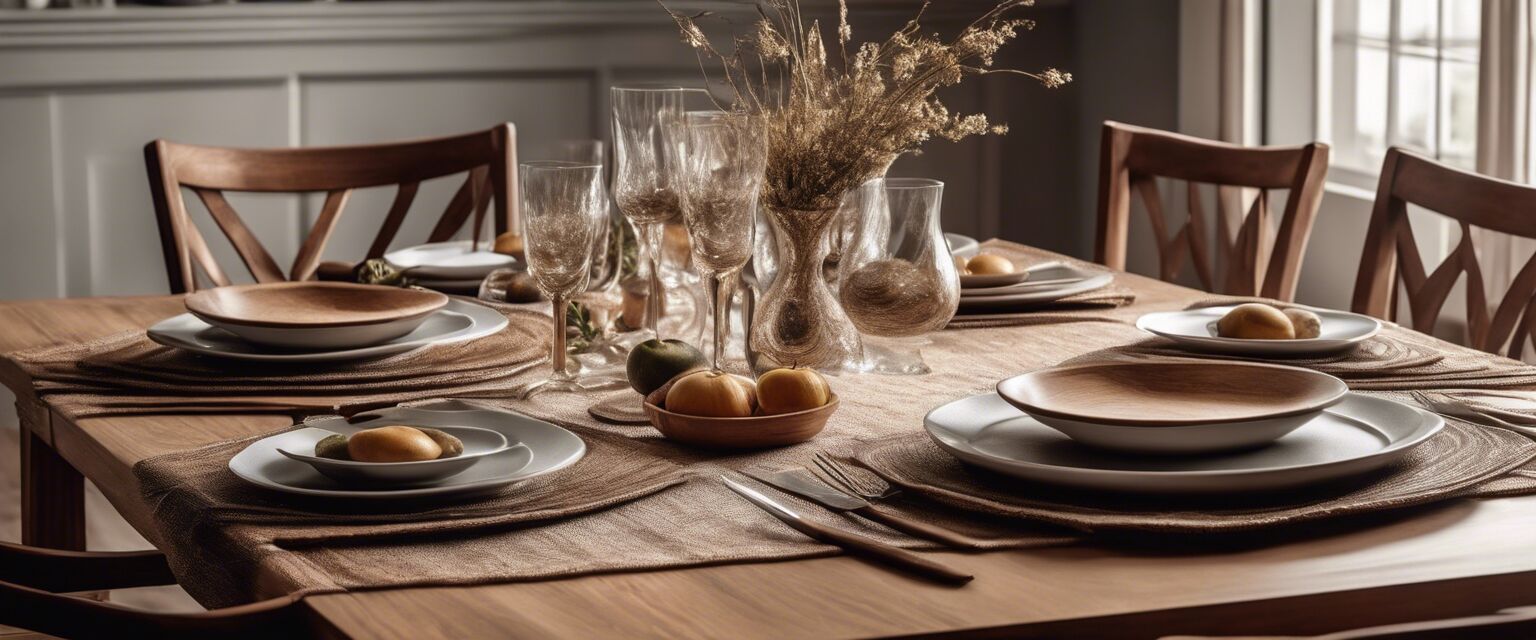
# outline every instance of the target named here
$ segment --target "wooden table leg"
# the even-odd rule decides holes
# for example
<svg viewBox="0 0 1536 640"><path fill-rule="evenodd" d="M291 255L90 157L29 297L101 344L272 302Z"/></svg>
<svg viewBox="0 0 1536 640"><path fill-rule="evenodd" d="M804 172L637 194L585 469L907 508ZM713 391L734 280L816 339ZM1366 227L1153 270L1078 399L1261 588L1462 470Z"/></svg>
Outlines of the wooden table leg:
<svg viewBox="0 0 1536 640"><path fill-rule="evenodd" d="M21 444L22 544L70 550L85 550L86 539L83 477L36 433L22 429Z"/></svg>

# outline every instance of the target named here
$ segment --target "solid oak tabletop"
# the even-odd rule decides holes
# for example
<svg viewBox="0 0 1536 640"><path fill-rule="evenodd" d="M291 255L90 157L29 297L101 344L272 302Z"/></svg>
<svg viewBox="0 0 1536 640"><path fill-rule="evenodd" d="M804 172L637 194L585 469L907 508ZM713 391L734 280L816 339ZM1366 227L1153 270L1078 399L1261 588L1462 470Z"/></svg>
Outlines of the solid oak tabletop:
<svg viewBox="0 0 1536 640"><path fill-rule="evenodd" d="M1318 633L1368 625L1486 613L1536 600L1536 495L1516 498L1453 501L1437 506L1337 522L1291 527L1256 536L1188 539L1178 548L1128 537L1066 547L971 554L925 553L977 576L961 589L932 585L847 557L614 574L486 586L395 589L312 596L305 601L341 635L353 637L434 638L539 636L770 637L872 637L968 632L979 636L1046 637L1085 634L1148 637L1174 633ZM131 524L152 541L158 536L130 468L146 457L284 427L290 420L279 416L168 416L89 418L72 424L56 416L36 428L63 458L95 483ZM0 302L0 352L76 340L144 326L182 311L179 297L161 297ZM22 395L27 390L25 377L8 364L0 368L0 380ZM1127 274L1121 281L1139 290L1173 286ZM1187 290L1189 300L1206 295Z"/></svg>

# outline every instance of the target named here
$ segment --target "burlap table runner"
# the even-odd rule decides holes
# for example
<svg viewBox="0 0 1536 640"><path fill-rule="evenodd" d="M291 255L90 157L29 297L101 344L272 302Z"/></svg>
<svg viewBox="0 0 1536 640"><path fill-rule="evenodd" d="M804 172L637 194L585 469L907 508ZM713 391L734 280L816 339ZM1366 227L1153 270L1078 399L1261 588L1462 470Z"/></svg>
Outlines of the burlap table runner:
<svg viewBox="0 0 1536 640"><path fill-rule="evenodd" d="M1134 343L1146 337L1131 324L1141 313L1182 308L1192 299L1189 290L1132 275L1116 274L1120 285L1135 292L1136 304L1092 311L1095 321L1067 321L937 332L924 352L933 373L919 377L865 375L834 377L830 383L843 402L823 433L810 443L768 451L728 454L692 449L665 440L649 426L613 426L592 420L585 409L599 398L584 394L543 394L524 402L497 399L494 403L572 428L589 441L609 435L617 445L630 445L658 464L676 465L689 480L680 486L598 510L561 518L502 522L489 526L405 536L361 536L347 542L313 523L207 520L190 532L174 516L187 510L154 494L161 507L159 538L178 562L179 576L201 602L215 607L289 592L531 580L622 570L635 570L832 555L838 550L807 539L732 494L717 481L721 473L750 468L777 469L805 466L820 450L861 451L899 436L922 438L922 416L928 409L961 396L990 391L996 380L1093 351ZM1057 526L1009 517L988 517L910 492L910 500L894 505L916 517L956 527L999 548L1061 543L1073 539ZM860 518L827 512L792 497L780 497L813 519L912 548L924 543ZM176 470L188 452L178 452L142 463L150 490L196 479ZM504 388L539 378L541 370L508 375L485 389ZM442 389L404 390L392 397L402 401L441 395ZM217 455L196 462L212 476L220 475ZM67 387L44 398L51 403L68 398ZM530 321L529 332L548 325L547 315ZM403 526L410 523L390 522L341 526ZM1042 260L1058 257L1044 252L1032 252ZM221 457L239 445L219 449Z"/></svg>

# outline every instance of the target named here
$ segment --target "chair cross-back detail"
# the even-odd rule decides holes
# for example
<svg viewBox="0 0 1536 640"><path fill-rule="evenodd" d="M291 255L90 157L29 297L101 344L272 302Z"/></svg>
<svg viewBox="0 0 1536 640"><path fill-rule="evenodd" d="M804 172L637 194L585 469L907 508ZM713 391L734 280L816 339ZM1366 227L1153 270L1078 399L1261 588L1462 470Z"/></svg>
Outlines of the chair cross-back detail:
<svg viewBox="0 0 1536 640"><path fill-rule="evenodd" d="M1509 357L1519 359L1527 339L1536 345L1536 256L1520 268L1492 315L1473 238L1472 227L1528 238L1536 238L1536 187L1500 180L1453 168L1409 151L1395 147L1387 150L1355 286L1352 310L1380 318L1392 319L1399 281L1408 304L1413 328L1426 333L1432 331L1456 282L1466 273L1466 308L1470 346L1496 354L1507 343ZM1442 263L1429 272L1419 252L1408 217L1407 206L1411 203L1458 221L1461 239Z"/></svg>
<svg viewBox="0 0 1536 640"><path fill-rule="evenodd" d="M1131 202L1138 195L1147 211L1158 248L1160 280L1174 281L1189 258L1202 286L1211 292L1235 295L1258 295L1285 300L1293 299L1301 262L1320 200L1328 163L1329 146L1321 143L1284 147L1246 147L1113 122L1103 124L1096 261L1116 269L1125 269ZM1186 181L1188 190L1187 221L1176 231L1169 232L1174 221L1165 211L1156 179L1160 177ZM1216 247L1207 247L1209 230L1198 187L1202 183L1216 185ZM1273 244L1268 241L1271 189L1288 189L1289 195ZM1241 189L1258 189L1246 216L1229 202Z"/></svg>
<svg viewBox="0 0 1536 640"><path fill-rule="evenodd" d="M183 194L183 186L197 195L257 283L307 279L315 275L324 249L354 189L397 185L396 195L366 257L381 258L399 230L422 181L460 173L468 174L428 237L427 242L447 241L469 221L478 242L482 221L492 200L495 204L494 226L498 234L518 227L514 125L506 123L489 130L449 137L384 144L338 147L247 149L196 146L156 140L145 146L146 161L172 293L196 290L195 264L216 287L231 284L227 275L214 259L206 240L188 217ZM268 192L326 192L321 210L287 271L281 268L223 195L225 191Z"/></svg>

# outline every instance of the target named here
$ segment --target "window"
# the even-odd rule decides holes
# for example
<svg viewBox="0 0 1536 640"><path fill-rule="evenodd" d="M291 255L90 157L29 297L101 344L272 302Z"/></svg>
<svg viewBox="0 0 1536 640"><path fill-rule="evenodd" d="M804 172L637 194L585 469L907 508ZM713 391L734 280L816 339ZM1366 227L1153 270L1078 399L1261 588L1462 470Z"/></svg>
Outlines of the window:
<svg viewBox="0 0 1536 640"><path fill-rule="evenodd" d="M1328 108L1335 166L1373 177L1378 171L1387 147L1396 145L1416 149L1454 166L1474 168L1476 153L1481 0L1333 0L1332 5L1331 100Z"/></svg>

